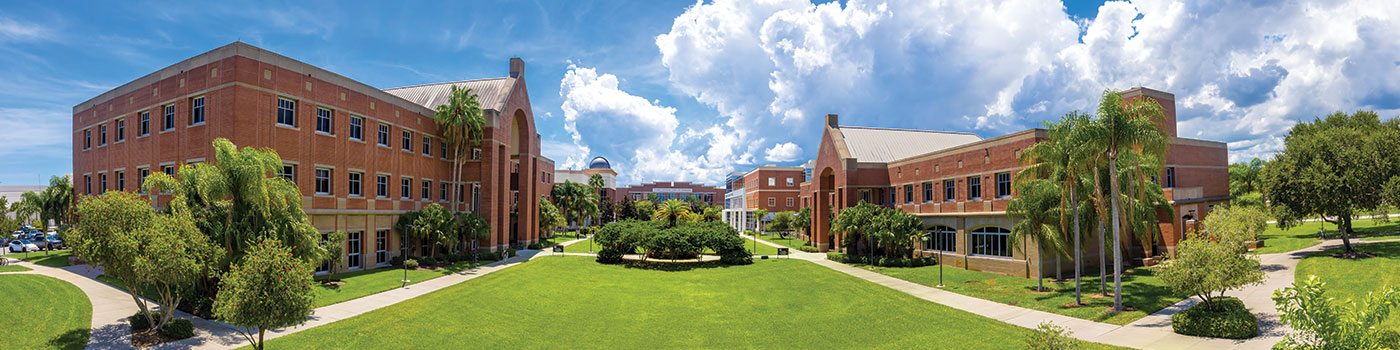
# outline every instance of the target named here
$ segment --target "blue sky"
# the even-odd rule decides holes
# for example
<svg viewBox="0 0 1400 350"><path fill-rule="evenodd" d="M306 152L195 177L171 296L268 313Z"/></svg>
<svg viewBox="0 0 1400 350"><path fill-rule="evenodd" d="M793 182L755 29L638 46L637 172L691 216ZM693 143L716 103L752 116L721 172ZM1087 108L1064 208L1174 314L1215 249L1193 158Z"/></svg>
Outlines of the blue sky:
<svg viewBox="0 0 1400 350"><path fill-rule="evenodd" d="M1232 160L1265 157L1281 149L1283 135L1292 123L1338 110L1373 109L1395 117L1400 99L1400 3L1368 1L1201 1L1145 0L1130 2L1023 0L985 2L849 1L816 4L800 0L718 1L383 2L265 2L203 5L184 2L0 2L0 185L42 184L51 175L71 172L71 107L104 91L181 60L239 39L380 88L505 75L509 57L522 57L545 153L562 168L578 167L597 154L612 160L623 184L659 180L685 180L718 183L725 173L765 164L796 164L815 156L823 114L838 113L846 125L969 131L987 138L1035 126L1072 110L1091 110L1102 90L1145 86L1176 93L1181 136L1230 142Z"/></svg>

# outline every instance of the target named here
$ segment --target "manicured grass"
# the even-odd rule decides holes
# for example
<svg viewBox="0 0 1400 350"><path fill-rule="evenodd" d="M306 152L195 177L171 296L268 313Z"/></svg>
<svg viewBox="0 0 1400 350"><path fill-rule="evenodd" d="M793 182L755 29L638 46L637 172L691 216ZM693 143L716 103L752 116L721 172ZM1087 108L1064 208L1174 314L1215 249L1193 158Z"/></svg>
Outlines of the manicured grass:
<svg viewBox="0 0 1400 350"><path fill-rule="evenodd" d="M551 237L541 240L541 245L547 250L554 245L582 238L585 236L577 231L569 231L567 232L555 232Z"/></svg>
<svg viewBox="0 0 1400 350"><path fill-rule="evenodd" d="M402 287L405 271L401 268L386 267L382 268L339 273L335 274L332 278L345 282L344 286L320 285L315 290L315 306L320 307L334 304ZM453 265L435 270L407 270L409 285L467 270L474 266L469 262L460 262ZM325 276L318 276L317 281L326 280Z"/></svg>
<svg viewBox="0 0 1400 350"><path fill-rule="evenodd" d="M755 240L746 238L745 241L744 248L750 250L753 255L765 255L776 256L778 253L778 248L760 242L756 242ZM790 251L796 251L794 249Z"/></svg>
<svg viewBox="0 0 1400 350"><path fill-rule="evenodd" d="M756 248L758 249L752 253L755 255L777 255L777 248L760 243L755 244L754 240L746 239L744 245L745 249L752 251ZM574 243L565 247L565 252L572 253L589 253L591 238L586 240ZM592 253L596 253L600 248L594 243ZM714 254L707 250L704 254Z"/></svg>
<svg viewBox="0 0 1400 350"><path fill-rule="evenodd" d="M23 266L15 265L11 264L11 265L0 266L0 273L9 272L16 272L31 271L32 269Z"/></svg>
<svg viewBox="0 0 1400 350"><path fill-rule="evenodd" d="M1003 349L1019 348L1030 330L1002 323L920 299L800 260L768 260L745 266L701 268L682 271L661 271L597 264L587 257L565 256L542 258L355 317L271 340L268 348L286 349L355 348L662 348L948 348ZM1085 344L1094 349L1103 345Z"/></svg>
<svg viewBox="0 0 1400 350"><path fill-rule="evenodd" d="M0 329L6 330L6 336L0 343L0 348L13 349L83 349L89 339L92 306L86 295L76 286L55 278L31 274L0 275L0 294L14 300L22 296L22 308L8 310L5 317L0 317Z"/></svg>
<svg viewBox="0 0 1400 350"><path fill-rule="evenodd" d="M52 267L65 267L70 266L68 258L72 256L71 250L59 250L55 251L48 251L28 253L28 257L25 257L24 253L11 254L8 256L22 259L40 265Z"/></svg>
<svg viewBox="0 0 1400 350"><path fill-rule="evenodd" d="M1276 224L1270 224L1264 233L1260 234L1260 238L1265 240L1265 247L1255 250L1255 254L1264 254L1288 252L1312 246L1320 243L1318 236L1319 228L1325 226L1325 234L1329 239L1339 237L1334 224L1323 222L1314 221L1303 223L1287 230L1280 229ZM1361 240L1376 240L1397 238L1393 235L1400 230L1400 219L1387 223L1378 224L1367 218L1353 219L1353 230L1357 232L1352 238L1371 235L1384 235Z"/></svg>
<svg viewBox="0 0 1400 350"><path fill-rule="evenodd" d="M1169 287L1165 286L1152 272L1152 268L1131 268L1122 276L1123 304L1135 310L1114 313L1106 310L1113 305L1113 297L1099 296L1100 286L1097 267L1083 270L1081 301L1088 305L1077 307L1065 306L1073 304L1075 287L1072 272L1065 275L1066 281L1052 284L1053 275L1045 280L1045 292L1036 292L1036 280L961 269L944 265L943 276L944 289L952 292L1007 304L1105 323L1124 325L1176 303L1186 297L1172 294ZM909 268L873 267L865 265L853 265L897 278L928 286L939 285L939 266ZM1112 276L1107 276L1107 289L1110 294L1113 290Z"/></svg>
<svg viewBox="0 0 1400 350"><path fill-rule="evenodd" d="M572 253L590 253L590 248L590 246L593 251L591 253L596 253L600 247L596 245L598 244L592 242L592 238L591 238L565 246L565 252Z"/></svg>
<svg viewBox="0 0 1400 350"><path fill-rule="evenodd" d="M808 242L794 238L790 235L789 238L782 238L777 234L769 234L765 235L761 235L759 238L765 241L788 247L794 252L800 251L800 248L804 246L811 246Z"/></svg>
<svg viewBox="0 0 1400 350"><path fill-rule="evenodd" d="M1334 303L1342 303L1349 299L1358 300L1366 297L1367 293L1378 292L1387 288L1400 288L1400 242L1387 242L1355 245L1356 250L1373 254L1377 257L1362 259L1339 259L1332 256L1341 252L1341 248L1331 249L1309 255L1299 262L1295 274L1295 279L1301 281L1315 275L1326 283L1327 296L1334 298ZM1400 331L1400 317L1393 310L1391 316L1381 326Z"/></svg>

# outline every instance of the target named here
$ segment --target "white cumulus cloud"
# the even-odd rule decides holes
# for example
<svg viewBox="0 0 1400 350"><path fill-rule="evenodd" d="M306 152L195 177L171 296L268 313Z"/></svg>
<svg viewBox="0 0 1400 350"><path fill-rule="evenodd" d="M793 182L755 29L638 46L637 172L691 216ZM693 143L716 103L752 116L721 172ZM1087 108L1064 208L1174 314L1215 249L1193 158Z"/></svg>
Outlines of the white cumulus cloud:
<svg viewBox="0 0 1400 350"><path fill-rule="evenodd" d="M767 161L776 162L788 162L800 159L802 151L801 147L791 142L786 142L784 143L776 144L765 151L766 159Z"/></svg>

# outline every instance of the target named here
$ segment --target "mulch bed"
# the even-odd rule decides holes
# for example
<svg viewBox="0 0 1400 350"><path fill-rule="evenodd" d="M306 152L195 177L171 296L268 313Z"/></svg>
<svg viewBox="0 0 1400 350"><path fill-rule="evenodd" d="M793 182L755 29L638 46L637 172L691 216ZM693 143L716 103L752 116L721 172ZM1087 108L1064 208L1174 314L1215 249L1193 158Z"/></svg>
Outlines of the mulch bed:
<svg viewBox="0 0 1400 350"><path fill-rule="evenodd" d="M1112 306L1107 306L1109 307L1105 307L1104 312L1108 313L1112 313L1116 312ZM1135 311L1135 308L1128 306L1125 305L1123 311Z"/></svg>
<svg viewBox="0 0 1400 350"><path fill-rule="evenodd" d="M326 285L341 286L346 284L346 282L337 280L335 281L325 281L321 282L322 285Z"/></svg>
<svg viewBox="0 0 1400 350"><path fill-rule="evenodd" d="M149 347L158 345L177 340L172 338L167 337L157 332L148 330L146 331L140 331L132 334L132 346L139 348Z"/></svg>
<svg viewBox="0 0 1400 350"><path fill-rule="evenodd" d="M1062 307L1067 308L1077 308L1087 305L1085 304L1079 304L1071 302L1072 303L1066 303L1062 305Z"/></svg>
<svg viewBox="0 0 1400 350"><path fill-rule="evenodd" d="M1376 257L1376 255L1364 252L1358 251L1348 253L1342 253L1331 255L1335 258L1353 260L1360 259L1364 259Z"/></svg>

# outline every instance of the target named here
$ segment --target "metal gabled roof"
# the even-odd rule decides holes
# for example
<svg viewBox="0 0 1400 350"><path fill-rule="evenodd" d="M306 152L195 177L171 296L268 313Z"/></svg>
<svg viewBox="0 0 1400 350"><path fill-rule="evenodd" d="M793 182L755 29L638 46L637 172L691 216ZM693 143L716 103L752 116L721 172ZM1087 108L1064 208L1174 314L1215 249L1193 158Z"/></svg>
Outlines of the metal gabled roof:
<svg viewBox="0 0 1400 350"><path fill-rule="evenodd" d="M437 106L446 104L450 97L451 89L454 85L470 89L476 94L482 109L502 112L514 86L515 79L506 77L437 83L386 89L383 91L424 107L435 110Z"/></svg>
<svg viewBox="0 0 1400 350"><path fill-rule="evenodd" d="M982 140L979 136L969 133L880 128L845 126L836 128L844 139L851 157L862 163L888 163Z"/></svg>

